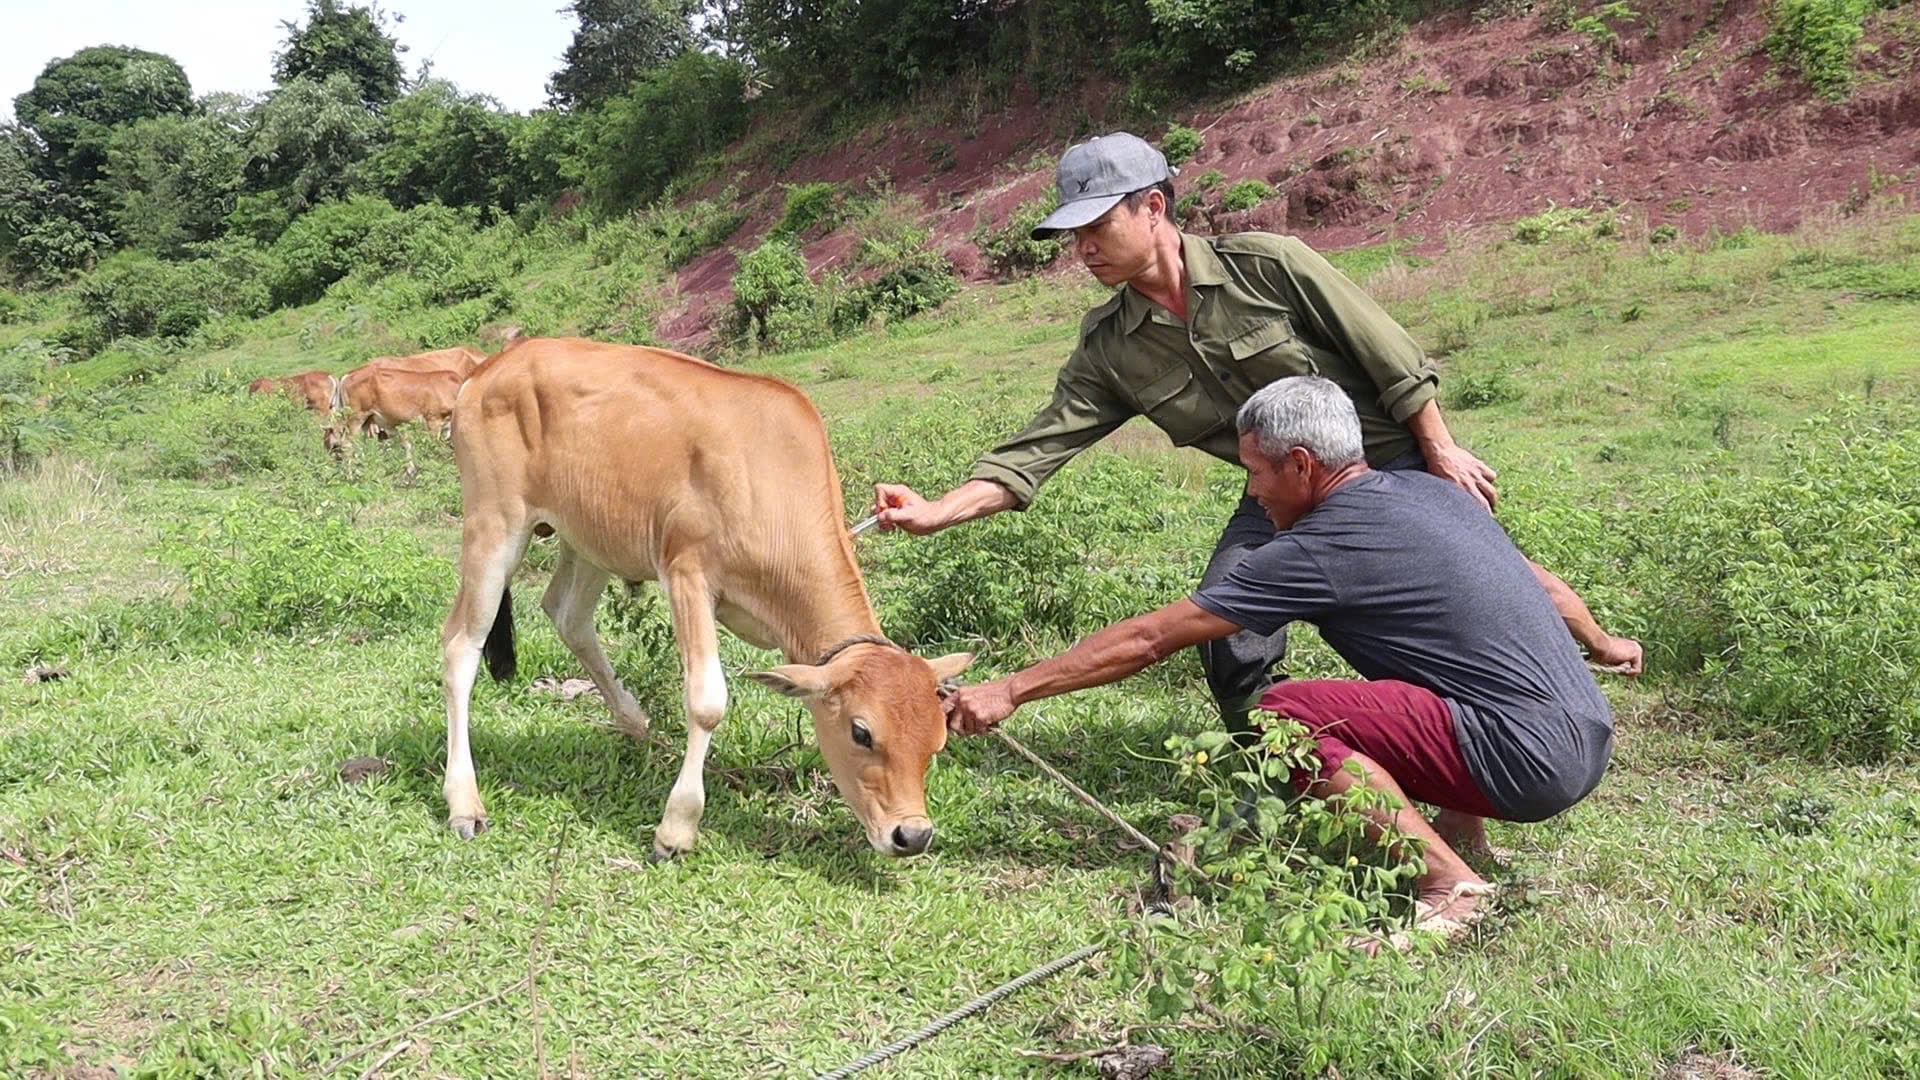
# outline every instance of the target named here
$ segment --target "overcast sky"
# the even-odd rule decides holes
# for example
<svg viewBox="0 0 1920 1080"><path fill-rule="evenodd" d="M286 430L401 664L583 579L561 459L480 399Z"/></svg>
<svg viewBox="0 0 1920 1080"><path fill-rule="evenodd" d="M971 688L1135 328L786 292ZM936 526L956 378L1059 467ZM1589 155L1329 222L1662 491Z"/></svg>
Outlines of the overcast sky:
<svg viewBox="0 0 1920 1080"><path fill-rule="evenodd" d="M299 0L0 0L0 110L10 120L13 98L29 89L47 62L93 45L123 45L164 53L182 64L196 95L217 91L259 93L272 89L271 58L285 36L280 22L302 18L307 4ZM434 75L451 80L466 92L490 94L508 108L525 112L545 102L545 84L571 37L574 19L558 10L566 0L394 0L381 6L406 18L391 31L408 50L400 57L410 78L423 59L432 59Z"/></svg>

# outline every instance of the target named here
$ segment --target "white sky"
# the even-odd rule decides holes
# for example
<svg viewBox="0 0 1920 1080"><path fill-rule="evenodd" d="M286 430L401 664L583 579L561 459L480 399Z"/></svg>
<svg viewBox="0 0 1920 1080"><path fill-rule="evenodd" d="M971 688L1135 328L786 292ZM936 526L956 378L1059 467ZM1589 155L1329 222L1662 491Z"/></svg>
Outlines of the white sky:
<svg viewBox="0 0 1920 1080"><path fill-rule="evenodd" d="M29 89L47 63L91 45L123 45L164 53L182 64L196 96L215 91L259 93L272 89L271 58L284 37L281 20L303 20L307 4L297 0L0 0L0 118L11 119L13 98ZM545 102L545 83L572 37L574 19L558 10L566 0L392 0L380 6L406 20L388 30L409 50L400 56L410 78L425 57L433 60L433 75L451 80L465 92L490 94L511 110L527 111Z"/></svg>

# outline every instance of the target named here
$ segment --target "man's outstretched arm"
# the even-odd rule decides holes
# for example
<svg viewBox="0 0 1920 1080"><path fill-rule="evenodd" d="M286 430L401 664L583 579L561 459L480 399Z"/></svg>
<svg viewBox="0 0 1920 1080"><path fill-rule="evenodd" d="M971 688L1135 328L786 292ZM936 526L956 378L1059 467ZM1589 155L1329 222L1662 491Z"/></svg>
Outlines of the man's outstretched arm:
<svg viewBox="0 0 1920 1080"><path fill-rule="evenodd" d="M1195 605L1191 599L1182 599L1155 611L1119 622L1090 635L1064 652L1007 677L958 690L945 699L949 728L969 736L990 730L1026 702L1117 681L1131 676L1185 647L1229 636L1242 628Z"/></svg>
<svg viewBox="0 0 1920 1080"><path fill-rule="evenodd" d="M1636 676L1642 672L1643 654L1641 645L1633 639L1613 637L1600 627L1582 598L1561 579L1538 564L1528 560L1530 567L1565 622L1570 633L1583 647L1594 664L1618 674Z"/></svg>

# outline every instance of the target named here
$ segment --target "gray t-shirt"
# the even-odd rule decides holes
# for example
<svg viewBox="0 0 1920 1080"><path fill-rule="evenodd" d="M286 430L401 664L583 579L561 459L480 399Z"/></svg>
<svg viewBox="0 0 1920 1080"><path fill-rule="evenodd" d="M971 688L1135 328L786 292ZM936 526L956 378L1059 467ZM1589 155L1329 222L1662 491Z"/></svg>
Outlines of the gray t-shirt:
<svg viewBox="0 0 1920 1080"><path fill-rule="evenodd" d="M1448 702L1464 760L1491 804L1511 821L1543 820L1576 803L1597 785L1611 754L1611 713L1576 644L1524 558L1494 518L1459 488L1427 473L1372 471L1344 484L1292 526L1251 554L1223 579L1191 596L1196 605L1243 628L1268 634L1295 620L1314 623L1332 647L1367 679L1397 679L1427 688Z"/></svg>

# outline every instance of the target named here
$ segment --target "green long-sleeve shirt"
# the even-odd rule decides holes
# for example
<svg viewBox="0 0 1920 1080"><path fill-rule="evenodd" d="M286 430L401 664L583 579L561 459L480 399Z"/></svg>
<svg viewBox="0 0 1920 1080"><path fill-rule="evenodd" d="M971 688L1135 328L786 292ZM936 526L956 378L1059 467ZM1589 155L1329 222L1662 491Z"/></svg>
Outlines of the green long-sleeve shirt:
<svg viewBox="0 0 1920 1080"><path fill-rule="evenodd" d="M1438 373L1404 329L1348 279L1297 238L1263 233L1240 233L1214 239L1182 234L1189 320L1185 324L1128 285L1086 316L1078 346L1060 372L1052 399L1021 432L977 460L970 477L1002 483L1024 509L1040 485L1066 462L1135 415L1145 415L1179 446L1193 446L1230 463L1239 464L1235 418L1241 405L1258 389L1286 375L1320 374L1342 386L1357 407L1367 459L1378 466L1417 446L1404 421L1436 395Z"/></svg>

